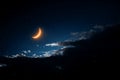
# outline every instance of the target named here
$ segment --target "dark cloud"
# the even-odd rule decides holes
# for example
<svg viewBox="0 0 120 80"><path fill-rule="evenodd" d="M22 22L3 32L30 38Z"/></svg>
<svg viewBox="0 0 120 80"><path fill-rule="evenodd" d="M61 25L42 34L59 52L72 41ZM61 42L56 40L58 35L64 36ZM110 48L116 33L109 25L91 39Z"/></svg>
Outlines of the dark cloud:
<svg viewBox="0 0 120 80"><path fill-rule="evenodd" d="M67 40L63 42L59 42L57 46L81 46L79 44L83 45L81 44L87 41L86 40L90 39L91 37L101 32L109 26L105 26L97 25L95 26L93 26L93 28L87 31L79 32L73 32L71 33L72 37L72 39Z"/></svg>
<svg viewBox="0 0 120 80"><path fill-rule="evenodd" d="M94 34L95 35L91 36L91 38L84 40L80 40L72 42L63 42L63 45L71 45L76 47L68 48L64 49L64 53L63 51L64 56L67 56L69 60L74 59L72 64L71 62L69 65L73 65L74 62L78 62L75 60L77 60L81 62L81 63L77 63L79 64L88 62L86 63L93 63L94 65L94 62L98 64L100 63L102 64L106 64L104 63L108 64L111 63L113 54L118 53L119 53L120 46L119 48L120 42L119 43L120 39L119 33L120 27L120 25L115 26L109 27L108 27L103 30L102 31L102 32ZM75 63L74 65L75 65L79 66ZM80 60L83 60L81 61Z"/></svg>

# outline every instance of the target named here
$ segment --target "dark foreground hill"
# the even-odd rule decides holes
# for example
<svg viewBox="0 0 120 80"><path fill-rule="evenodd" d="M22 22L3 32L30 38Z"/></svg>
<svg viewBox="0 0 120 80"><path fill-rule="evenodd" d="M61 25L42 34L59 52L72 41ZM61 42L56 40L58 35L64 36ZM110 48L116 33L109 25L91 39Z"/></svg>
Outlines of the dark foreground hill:
<svg viewBox="0 0 120 80"><path fill-rule="evenodd" d="M89 39L72 42L69 44L76 46L74 47L65 49L64 51L64 55L62 56L55 56L47 58L31 58L23 57L13 58L9 58L1 57L0 59L0 63L2 64L6 64L5 66L0 68L0 76L1 80L2 80L2 78L11 80L16 79L16 80L20 79L22 80L27 79L31 79L35 80L36 79L40 80L49 79L53 79L60 80L69 79L69 78L73 79L80 78L78 79L87 78L93 78L97 79L102 78L102 79L114 77L115 74L117 74L116 71L117 70L116 61L112 59L114 55L117 59L117 57L120 52L120 34L120 25L116 25L106 29L102 32L101 33L97 33Z"/></svg>

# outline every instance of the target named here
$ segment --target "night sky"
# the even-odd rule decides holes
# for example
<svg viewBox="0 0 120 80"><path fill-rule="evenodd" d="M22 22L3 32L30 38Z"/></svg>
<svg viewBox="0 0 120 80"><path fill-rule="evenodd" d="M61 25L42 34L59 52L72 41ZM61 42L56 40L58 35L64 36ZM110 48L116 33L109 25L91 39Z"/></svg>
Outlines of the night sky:
<svg viewBox="0 0 120 80"><path fill-rule="evenodd" d="M29 50L33 53L37 53L41 54L43 50L44 51L47 51L53 49L53 50L58 48L56 47L45 47L44 48L45 44L66 40L72 37L71 36L70 34L76 32L81 32L87 30L91 28L95 25L101 25L118 24L120 21L120 9L119 2L114 0L115 1L109 1L111 0L105 1L95 1L91 0L87 1L69 1L71 0L65 1L67 0L61 1L54 1L48 0L50 1L42 0L44 1L34 2L13 2L15 3L10 2L10 4L6 4L6 2L2 3L3 5L0 6L1 11L0 18L0 55L4 55L8 54L8 55L20 53L25 50ZM43 35L40 40L33 40L32 37L33 33L35 32L38 27L40 27L42 28L44 32Z"/></svg>

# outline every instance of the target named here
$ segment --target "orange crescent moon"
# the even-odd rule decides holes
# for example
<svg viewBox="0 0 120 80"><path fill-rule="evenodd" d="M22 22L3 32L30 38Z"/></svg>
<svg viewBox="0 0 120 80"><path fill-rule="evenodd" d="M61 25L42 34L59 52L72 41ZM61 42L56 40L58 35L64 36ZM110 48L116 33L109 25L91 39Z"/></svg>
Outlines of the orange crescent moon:
<svg viewBox="0 0 120 80"><path fill-rule="evenodd" d="M42 32L41 28L38 28L38 32L37 32L31 37L34 39L39 39L41 37L42 33Z"/></svg>

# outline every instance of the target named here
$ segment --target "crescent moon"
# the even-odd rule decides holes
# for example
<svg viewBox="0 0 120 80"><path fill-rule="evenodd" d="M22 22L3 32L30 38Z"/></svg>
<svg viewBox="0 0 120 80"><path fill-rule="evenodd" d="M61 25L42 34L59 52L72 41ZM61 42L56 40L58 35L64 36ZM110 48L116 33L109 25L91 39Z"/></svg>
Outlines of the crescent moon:
<svg viewBox="0 0 120 80"><path fill-rule="evenodd" d="M42 33L42 29L40 28L38 28L38 31L31 37L34 39L39 39L41 37Z"/></svg>

